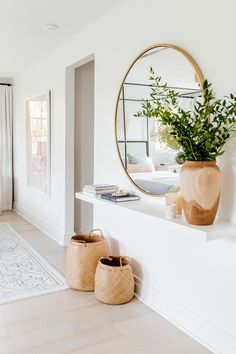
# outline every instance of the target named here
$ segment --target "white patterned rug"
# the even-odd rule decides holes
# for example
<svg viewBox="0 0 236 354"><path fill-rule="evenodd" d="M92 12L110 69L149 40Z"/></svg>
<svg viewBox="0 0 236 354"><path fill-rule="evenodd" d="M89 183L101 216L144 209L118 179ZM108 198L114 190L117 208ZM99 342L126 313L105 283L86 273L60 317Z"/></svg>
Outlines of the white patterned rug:
<svg viewBox="0 0 236 354"><path fill-rule="evenodd" d="M12 229L8 223L0 223L0 304L14 301L40 295L67 289L68 287L63 276L53 267L20 236L17 232Z"/></svg>

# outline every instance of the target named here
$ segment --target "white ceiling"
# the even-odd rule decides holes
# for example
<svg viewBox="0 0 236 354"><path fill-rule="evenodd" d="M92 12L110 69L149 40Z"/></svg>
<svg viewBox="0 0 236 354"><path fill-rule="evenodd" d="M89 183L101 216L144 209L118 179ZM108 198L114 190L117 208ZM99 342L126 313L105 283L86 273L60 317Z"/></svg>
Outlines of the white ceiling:
<svg viewBox="0 0 236 354"><path fill-rule="evenodd" d="M19 72L57 47L62 43L89 25L124 1L125 0L26 0L0 0L0 77L13 77ZM55 31L45 31L43 28L47 24L55 24L59 26L59 29Z"/></svg>

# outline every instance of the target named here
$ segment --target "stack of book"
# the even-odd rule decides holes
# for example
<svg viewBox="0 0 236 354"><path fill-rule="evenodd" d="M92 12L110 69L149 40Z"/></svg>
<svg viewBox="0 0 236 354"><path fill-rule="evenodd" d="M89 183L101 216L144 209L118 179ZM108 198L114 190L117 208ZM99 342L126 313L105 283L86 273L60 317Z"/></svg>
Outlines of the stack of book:
<svg viewBox="0 0 236 354"><path fill-rule="evenodd" d="M125 194L127 195L113 195L112 193L108 194L104 194L104 192L101 196L101 198L117 203L122 202L135 201L140 199L141 198L137 195L130 193Z"/></svg>
<svg viewBox="0 0 236 354"><path fill-rule="evenodd" d="M83 193L90 196L97 197L101 197L102 194L106 195L107 194L111 194L117 191L117 186L110 184L94 184L92 185L85 185L85 187L83 189Z"/></svg>

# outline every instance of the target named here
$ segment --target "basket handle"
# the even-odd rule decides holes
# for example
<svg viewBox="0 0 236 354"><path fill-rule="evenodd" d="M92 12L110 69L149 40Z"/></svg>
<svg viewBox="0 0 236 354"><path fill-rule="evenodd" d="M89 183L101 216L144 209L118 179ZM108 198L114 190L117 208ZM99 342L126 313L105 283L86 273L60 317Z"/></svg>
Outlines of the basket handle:
<svg viewBox="0 0 236 354"><path fill-rule="evenodd" d="M122 261L124 259L128 260L128 261L130 265L131 261L129 257L125 256L121 256L120 259L120 266L122 267L123 266Z"/></svg>
<svg viewBox="0 0 236 354"><path fill-rule="evenodd" d="M100 233L101 234L96 236L101 236L103 239L104 237L101 229L94 229L90 231L89 234L89 238L92 234L93 233L96 231L99 231Z"/></svg>
<svg viewBox="0 0 236 354"><path fill-rule="evenodd" d="M123 266L122 261L123 259L127 259L130 265L131 263L131 259L127 256L120 256L119 261L120 259L120 267L121 267ZM103 259L108 259L112 261L112 259L117 257L119 256L109 256L107 257L100 257L99 262Z"/></svg>
<svg viewBox="0 0 236 354"><path fill-rule="evenodd" d="M78 240L77 242L79 243L83 243L86 248L86 244L87 244L85 240Z"/></svg>
<svg viewBox="0 0 236 354"><path fill-rule="evenodd" d="M129 257L125 256L120 256L119 258L120 262L120 267L124 266L123 265L122 260L124 259L128 260L128 261L130 265L131 261ZM111 260L114 258L118 257L119 256L109 256L108 259ZM100 260L102 259L106 259L106 257L101 257Z"/></svg>

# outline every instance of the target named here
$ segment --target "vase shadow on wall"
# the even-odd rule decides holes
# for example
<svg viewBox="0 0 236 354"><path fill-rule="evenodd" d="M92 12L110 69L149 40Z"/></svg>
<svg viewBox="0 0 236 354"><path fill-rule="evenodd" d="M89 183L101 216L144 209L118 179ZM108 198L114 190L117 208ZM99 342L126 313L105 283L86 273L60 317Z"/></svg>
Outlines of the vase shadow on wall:
<svg viewBox="0 0 236 354"><path fill-rule="evenodd" d="M227 220L231 220L234 213L234 201L235 191L236 169L236 154L235 149L236 137L227 143L225 151L223 157L219 158L219 166L221 170L221 190L220 205L219 209L218 214L219 219Z"/></svg>

